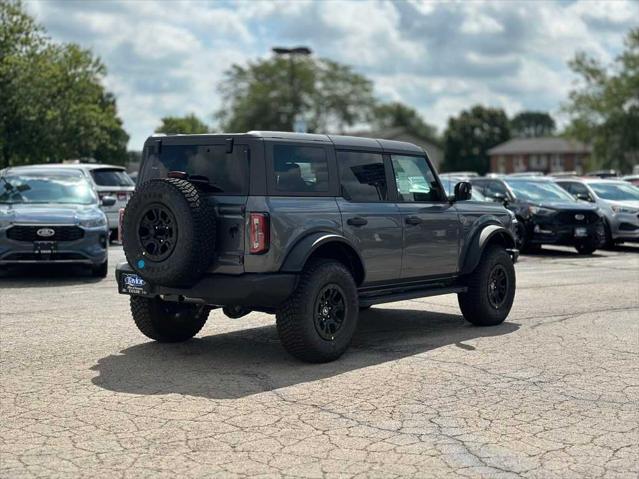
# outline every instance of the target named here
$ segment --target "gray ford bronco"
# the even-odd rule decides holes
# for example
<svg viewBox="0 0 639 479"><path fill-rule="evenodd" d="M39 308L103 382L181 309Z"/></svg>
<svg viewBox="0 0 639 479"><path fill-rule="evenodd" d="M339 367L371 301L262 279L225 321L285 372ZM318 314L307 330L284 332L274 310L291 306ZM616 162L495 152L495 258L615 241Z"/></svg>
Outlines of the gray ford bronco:
<svg viewBox="0 0 639 479"><path fill-rule="evenodd" d="M205 323L211 309L221 307L229 317L240 317L254 310L275 314L277 329L284 348L295 357L308 362L326 362L338 358L347 349L356 328L360 311L373 305L421 297L456 293L463 317L474 325L487 326L502 324L514 303L516 250L512 214L497 203L470 201L471 184L463 182L456 184L453 198L447 196L425 150L410 143L343 136L273 132L252 132L241 134L152 136L145 142L137 189L126 208L122 221L122 240L127 261L115 269L119 291L130 296L132 317L143 335L161 342L185 341L198 333Z"/></svg>

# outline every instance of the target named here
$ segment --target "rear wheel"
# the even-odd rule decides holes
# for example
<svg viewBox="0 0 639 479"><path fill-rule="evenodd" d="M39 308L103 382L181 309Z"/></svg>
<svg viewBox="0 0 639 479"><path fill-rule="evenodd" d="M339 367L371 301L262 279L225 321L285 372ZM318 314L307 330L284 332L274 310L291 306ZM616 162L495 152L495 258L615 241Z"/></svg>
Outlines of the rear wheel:
<svg viewBox="0 0 639 479"><path fill-rule="evenodd" d="M464 318L471 323L478 326L491 326L501 324L509 314L514 300L516 285L516 279L514 266L510 257L503 248L496 246L488 246L484 252L478 266L469 276L467 280L468 292L458 294L458 302Z"/></svg>
<svg viewBox="0 0 639 479"><path fill-rule="evenodd" d="M157 298L149 298L132 296L130 300L131 310L134 321L139 330L146 336L160 342L180 342L190 339L198 333L207 321L210 309L206 306L192 304L163 301Z"/></svg>
<svg viewBox="0 0 639 479"><path fill-rule="evenodd" d="M349 345L357 325L359 312L357 288L351 272L340 262L329 260L319 260L311 263L305 268L295 292L284 303L277 312L277 329L284 348L293 356L307 362L317 363L335 360L343 354Z"/></svg>

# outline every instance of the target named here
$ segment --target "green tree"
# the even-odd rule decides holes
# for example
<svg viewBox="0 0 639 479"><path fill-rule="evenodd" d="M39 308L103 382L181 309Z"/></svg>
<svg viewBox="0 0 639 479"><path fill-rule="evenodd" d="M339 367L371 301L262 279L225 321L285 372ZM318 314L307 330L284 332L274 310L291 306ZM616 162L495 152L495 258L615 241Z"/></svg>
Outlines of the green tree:
<svg viewBox="0 0 639 479"><path fill-rule="evenodd" d="M510 122L510 128L513 137L519 137L528 138L550 136L554 134L556 127L555 121L547 112L527 111L523 111L514 116Z"/></svg>
<svg viewBox="0 0 639 479"><path fill-rule="evenodd" d="M458 117L450 118L444 136L444 171L455 171L464 170L475 171L484 175L489 169L489 158L487 152L490 148L510 139L509 121L503 109L489 108L477 105L468 110L462 111Z"/></svg>
<svg viewBox="0 0 639 479"><path fill-rule="evenodd" d="M0 167L15 164L62 161L69 158L92 157L104 162L121 163L126 161L126 148L128 137L117 114L115 98L101 86L107 69L91 52L75 44L58 44L50 40L43 29L24 10L20 1L0 1Z"/></svg>
<svg viewBox="0 0 639 479"><path fill-rule="evenodd" d="M627 36L624 50L611 65L606 66L584 53L578 53L570 63L572 70L581 77L581 84L570 93L569 101L565 106L565 110L571 115L571 123L567 130L567 135L592 144L595 166L607 168L616 168L626 172L639 162L639 28L634 28Z"/></svg>
<svg viewBox="0 0 639 479"><path fill-rule="evenodd" d="M182 117L169 116L161 119L161 124L155 131L158 133L174 134L178 133L185 134L198 134L207 133L211 131L207 125L194 114L189 114Z"/></svg>
<svg viewBox="0 0 639 479"><path fill-rule="evenodd" d="M419 138L433 142L438 143L437 136L437 132L435 127L426 123L416 110L406 105L399 102L393 102L391 103L381 104L376 106L373 111L373 117L371 123L372 127L379 130L400 127Z"/></svg>
<svg viewBox="0 0 639 479"><path fill-rule="evenodd" d="M234 65L227 71L220 85L220 90L224 103L216 115L225 131L270 130L290 131L296 118L303 117L310 132L335 130L341 131L346 127L369 119L375 102L372 92L373 88L371 81L356 73L349 67L329 60L310 57L275 57L250 63L246 66Z"/></svg>

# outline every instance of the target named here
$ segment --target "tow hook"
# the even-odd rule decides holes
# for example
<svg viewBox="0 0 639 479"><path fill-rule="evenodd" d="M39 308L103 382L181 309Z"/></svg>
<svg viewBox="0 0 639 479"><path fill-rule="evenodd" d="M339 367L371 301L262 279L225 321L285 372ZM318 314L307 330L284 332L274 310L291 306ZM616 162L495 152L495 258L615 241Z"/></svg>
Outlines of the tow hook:
<svg viewBox="0 0 639 479"><path fill-rule="evenodd" d="M228 317L233 319L237 319L242 317L250 313L252 310L245 308L241 306L235 306L225 306L223 309L224 314Z"/></svg>

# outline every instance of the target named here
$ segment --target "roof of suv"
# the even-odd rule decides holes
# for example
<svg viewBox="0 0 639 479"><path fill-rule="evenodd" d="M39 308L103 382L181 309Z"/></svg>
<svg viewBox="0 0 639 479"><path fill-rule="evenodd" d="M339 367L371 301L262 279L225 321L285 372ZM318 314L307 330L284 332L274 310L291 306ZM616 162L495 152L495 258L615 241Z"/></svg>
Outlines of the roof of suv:
<svg viewBox="0 0 639 479"><path fill-rule="evenodd" d="M336 147L381 149L387 151L423 153L423 149L411 143L399 141L342 135L334 135L306 133L285 132L271 131L250 131L246 133L209 134L195 135L171 135L157 134L153 135L148 139L177 138L209 137L212 138L225 138L241 136L248 136L257 138L280 139L292 141L315 142L335 145Z"/></svg>

